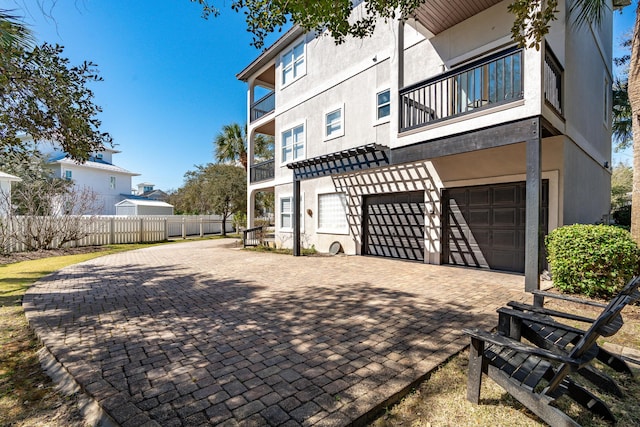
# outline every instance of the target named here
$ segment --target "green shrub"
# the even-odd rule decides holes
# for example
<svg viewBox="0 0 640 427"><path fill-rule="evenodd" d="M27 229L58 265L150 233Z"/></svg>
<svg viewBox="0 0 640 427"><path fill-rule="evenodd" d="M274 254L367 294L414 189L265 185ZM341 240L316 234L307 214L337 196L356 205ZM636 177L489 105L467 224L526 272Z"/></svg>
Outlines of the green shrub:
<svg viewBox="0 0 640 427"><path fill-rule="evenodd" d="M628 206L623 206L613 211L612 216L615 221L618 225L630 227L631 223L631 205L626 205Z"/></svg>
<svg viewBox="0 0 640 427"><path fill-rule="evenodd" d="M639 271L640 250L631 237L630 233L618 227L602 225L589 225L577 224L554 229L546 238L546 243L550 268L555 287L564 292L582 294L590 297L595 296L608 298L620 290L629 279Z"/></svg>

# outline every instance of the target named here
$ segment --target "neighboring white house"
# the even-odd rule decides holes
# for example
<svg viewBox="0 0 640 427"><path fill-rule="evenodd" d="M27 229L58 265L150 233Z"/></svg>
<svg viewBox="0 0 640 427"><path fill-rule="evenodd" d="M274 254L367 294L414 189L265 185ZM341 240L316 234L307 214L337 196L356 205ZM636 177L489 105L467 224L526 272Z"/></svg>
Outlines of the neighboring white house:
<svg viewBox="0 0 640 427"><path fill-rule="evenodd" d="M87 188L95 192L98 198L98 211L94 214L107 215L115 215L115 204L123 200L131 195L132 177L140 175L113 164L113 155L121 152L107 147L102 151L92 153L86 163L79 163L69 158L66 153L62 152L55 143L41 142L35 145L46 158L54 177L72 181L77 188ZM31 139L27 135L24 139Z"/></svg>
<svg viewBox="0 0 640 427"><path fill-rule="evenodd" d="M18 182L22 180L20 178L0 171L0 216L6 215L11 206L11 187L13 182Z"/></svg>
<svg viewBox="0 0 640 427"><path fill-rule="evenodd" d="M126 199L120 202L115 205L116 211L116 215L132 216L147 215L173 215L173 206L167 203L160 201L144 199L139 199Z"/></svg>
<svg viewBox="0 0 640 427"><path fill-rule="evenodd" d="M569 27L566 1L559 1L558 14L539 50L518 48L510 38L514 16L507 11L509 0L451 0L447 2L423 2L412 18L380 20L371 38L349 39L337 46L329 35L316 36L295 26L237 75L248 84L248 226L252 226L257 192L275 192L276 240L299 252L301 241L327 253L332 242L339 242L346 253L525 272L527 290L538 287L542 235L563 224L598 222L609 212L611 145L612 13L609 9L600 26ZM266 162L253 159L253 140L259 133L275 137L275 158ZM354 12L364 14L362 2Z"/></svg>
<svg viewBox="0 0 640 427"><path fill-rule="evenodd" d="M167 193L161 190L155 189L155 185L151 183L144 182L137 184L137 189L134 189L134 194L138 196L143 197L147 199L154 200L166 201L168 197Z"/></svg>

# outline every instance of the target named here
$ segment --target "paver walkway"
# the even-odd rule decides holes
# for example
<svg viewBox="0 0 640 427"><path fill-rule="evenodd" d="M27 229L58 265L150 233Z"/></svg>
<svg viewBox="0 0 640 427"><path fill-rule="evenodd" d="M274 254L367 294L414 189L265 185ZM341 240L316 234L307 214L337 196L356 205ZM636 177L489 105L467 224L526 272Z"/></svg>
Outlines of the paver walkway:
<svg viewBox="0 0 640 427"><path fill-rule="evenodd" d="M295 257L244 251L228 247L229 239L175 244L111 255L69 267L43 279L26 293L23 304L30 323L52 354L112 419L123 426L162 425L346 425L365 422L374 411L469 343L459 330L466 326L495 327L497 320L495 310L509 299L524 299L522 276L365 257Z"/></svg>

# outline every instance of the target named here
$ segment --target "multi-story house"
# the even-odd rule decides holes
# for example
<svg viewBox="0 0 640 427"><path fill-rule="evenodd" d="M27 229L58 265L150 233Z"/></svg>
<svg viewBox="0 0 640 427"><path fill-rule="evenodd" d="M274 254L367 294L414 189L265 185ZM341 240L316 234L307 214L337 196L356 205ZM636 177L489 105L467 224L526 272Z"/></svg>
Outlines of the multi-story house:
<svg viewBox="0 0 640 427"><path fill-rule="evenodd" d="M121 151L107 148L99 152L92 153L87 161L83 163L76 162L68 157L66 153L59 151L53 144L39 144L40 149L47 157L49 167L52 171L54 177L72 181L76 187L89 189L97 195L97 211L91 213L103 215L116 215L116 204L131 196L132 184L132 177L140 175L113 164L113 155Z"/></svg>
<svg viewBox="0 0 640 427"><path fill-rule="evenodd" d="M564 224L599 222L609 212L611 140L612 22L611 10L600 25L576 27L567 18L570 1L559 1L559 14L538 49L517 47L510 36L514 17L507 11L508 0L453 0L424 2L410 19L380 21L371 38L349 40L337 46L331 37L292 28L237 75L248 84L249 157L248 196L248 226L252 224L256 193L274 192L277 241L299 253L300 245L313 245L322 253L339 244L345 253L400 258L428 263L461 265L525 273L526 289L538 288L544 233ZM265 162L254 162L252 141L258 133L275 136L275 159Z"/></svg>

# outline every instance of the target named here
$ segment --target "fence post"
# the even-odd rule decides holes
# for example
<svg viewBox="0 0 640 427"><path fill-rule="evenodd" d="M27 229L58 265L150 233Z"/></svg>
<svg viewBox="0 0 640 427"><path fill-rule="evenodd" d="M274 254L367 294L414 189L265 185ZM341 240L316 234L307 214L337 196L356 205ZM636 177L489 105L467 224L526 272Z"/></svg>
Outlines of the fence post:
<svg viewBox="0 0 640 427"><path fill-rule="evenodd" d="M139 239L139 243L144 243L144 219L142 216L140 219Z"/></svg>
<svg viewBox="0 0 640 427"><path fill-rule="evenodd" d="M164 219L164 225L165 237L164 241L169 240L168 220L168 219L166 216Z"/></svg>
<svg viewBox="0 0 640 427"><path fill-rule="evenodd" d="M186 239L186 229L185 218L183 215L181 226L181 230L182 238L185 239Z"/></svg>
<svg viewBox="0 0 640 427"><path fill-rule="evenodd" d="M203 228L203 218L201 215L199 218L199 225L200 237L201 239L204 235Z"/></svg>
<svg viewBox="0 0 640 427"><path fill-rule="evenodd" d="M116 218L112 217L110 219L109 225L110 223L109 238L109 244L115 244L115 219Z"/></svg>

